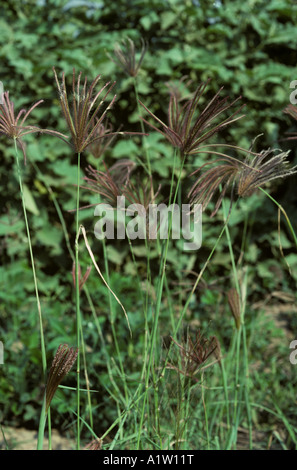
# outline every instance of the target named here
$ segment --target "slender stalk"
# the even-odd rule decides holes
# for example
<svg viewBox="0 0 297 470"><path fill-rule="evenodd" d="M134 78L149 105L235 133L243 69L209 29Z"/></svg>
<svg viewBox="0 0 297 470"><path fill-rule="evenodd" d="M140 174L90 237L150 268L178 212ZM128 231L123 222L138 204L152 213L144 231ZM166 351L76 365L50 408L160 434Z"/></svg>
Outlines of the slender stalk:
<svg viewBox="0 0 297 470"><path fill-rule="evenodd" d="M137 78L136 75L133 79L134 90L137 106L137 108L140 118L142 114L142 111L139 102L138 86L137 82ZM148 143L144 142L144 148L146 156L147 166L147 171L150 177L151 177L152 172L151 171L151 167L149 154L147 144ZM145 133L144 124L142 119L140 119L141 130L144 135Z"/></svg>
<svg viewBox="0 0 297 470"><path fill-rule="evenodd" d="M38 433L37 448L37 450L43 450L43 445L44 433L46 421L47 416L45 411L46 407L46 395L44 392L44 395L42 407L40 417Z"/></svg>
<svg viewBox="0 0 297 470"><path fill-rule="evenodd" d="M204 410L205 422L205 428L207 443L207 450L210 450L210 440L209 429L208 418L207 407L205 401L204 385L203 383L204 373L202 370L201 377L201 398Z"/></svg>
<svg viewBox="0 0 297 470"><path fill-rule="evenodd" d="M154 354L155 350L157 333L158 323L159 318L165 273L168 249L169 245L169 239L171 227L171 223L168 232L167 240L164 240L164 244L162 250L161 260L159 273L158 280L158 285L157 289L156 300L152 330L151 337L151 342L149 354L148 359L147 372L145 383L145 388L147 392L149 387L148 388L150 374L149 371L151 371L153 376L154 388L155 405L157 408L155 411L157 415L155 420L158 420L158 408L156 392L156 388L157 383L155 375L154 366ZM174 176L177 154L175 150L174 156L174 160L171 183L169 201L169 206L172 198L173 190ZM180 182L185 156L182 163L174 196L173 204L174 204L177 196L177 193ZM144 416L144 411L148 398L146 393L145 398L143 404L142 415L141 413L140 430L142 427Z"/></svg>
<svg viewBox="0 0 297 470"><path fill-rule="evenodd" d="M241 316L242 314L242 322L243 344L243 356L245 373L244 376L244 393L246 406L248 426L249 426L249 439L250 449L254 448L253 447L252 436L252 417L250 401L250 390L249 371L248 350L247 337L245 323L244 319L245 315L246 295L243 295L243 302ZM247 280L247 274L246 272L244 286L244 290L246 290Z"/></svg>
<svg viewBox="0 0 297 470"><path fill-rule="evenodd" d="M125 401L127 404L128 398L128 390L124 368L120 348L118 342L115 326L115 313L113 305L113 299L111 294L109 290L108 291L109 300L110 320L111 328L115 346L117 356L119 363L119 368L121 372L121 377L123 382L125 395ZM108 285L110 285L110 279L108 261L106 246L105 239L103 239L103 252L104 262L105 266L106 278Z"/></svg>
<svg viewBox="0 0 297 470"><path fill-rule="evenodd" d="M224 365L224 359L221 359L221 371L222 375L224 392L226 408L227 418L227 428L229 432L230 426L230 420L229 401L228 391L227 378L226 373Z"/></svg>
<svg viewBox="0 0 297 470"><path fill-rule="evenodd" d="M50 406L47 413L48 429L48 450L52 450L52 436L51 427L50 410Z"/></svg>
<svg viewBox="0 0 297 470"><path fill-rule="evenodd" d="M36 274L35 263L33 253L32 244L27 214L23 189L20 165L17 146L17 141L14 137L14 144L18 175L20 191L22 202L24 217L28 240L32 271L34 282L35 294L36 298L39 321L41 346L42 362L43 379L45 382L47 365L46 362L46 355L43 328L42 314L40 301L38 287L38 283Z"/></svg>
<svg viewBox="0 0 297 470"><path fill-rule="evenodd" d="M42 371L44 385L46 380L47 365L45 344L43 327L43 323L41 307L39 295L38 284L36 272L31 238L27 214L22 180L18 151L16 138L14 138L14 144L19 184L21 197L24 216L25 223L27 234L29 249L32 271L34 282L35 293L37 305L38 316L39 320L40 340L41 347L42 365ZM44 431L46 420L46 415L45 410L43 405L41 412L38 435L38 447L42 449ZM50 413L48 410L48 417L49 431L51 428Z"/></svg>
<svg viewBox="0 0 297 470"><path fill-rule="evenodd" d="M232 244L232 242L229 229L228 224L226 223L228 215L227 216L226 209L225 201L223 198L222 203L223 211L224 221L226 224L226 229L225 229L229 250L230 256L233 272L234 280L237 292L241 299L240 290L238 275L236 267L235 259Z"/></svg>
<svg viewBox="0 0 297 470"><path fill-rule="evenodd" d="M5 450L9 450L9 446L6 438L5 433L3 429L2 425L0 422L0 427L3 439L3 441L5 445Z"/></svg>
<svg viewBox="0 0 297 470"><path fill-rule="evenodd" d="M236 330L236 360L235 369L236 367L235 376L235 391L234 406L233 427L235 426L232 435L237 436L236 421L237 423L236 415L237 411L238 391L239 370L240 366L240 360L241 356L240 351L240 343L242 330L241 326L239 331ZM233 271L234 282L236 287L236 290L239 296L241 303L241 294L238 276L234 255L231 238L228 225L226 223L226 236L228 244L230 257ZM226 222L227 218L225 201L223 198L222 202L224 221ZM242 318L242 310L240 313Z"/></svg>
<svg viewBox="0 0 297 470"><path fill-rule="evenodd" d="M259 188L268 198L274 202L285 217L289 228L293 237L296 246L297 248L297 237L291 223L287 214L283 207L267 192L262 188Z"/></svg>
<svg viewBox="0 0 297 470"><path fill-rule="evenodd" d="M141 376L142 378L146 375L145 381L147 390L148 379L149 380L150 371L149 367L146 366L150 356L149 353L149 343L150 339L148 319L149 296L149 292L147 290L144 311L145 318L144 347L144 357L143 368ZM138 113L141 118L142 113L142 110L139 101L138 85L137 80L137 76L133 76L133 82L134 90ZM149 153L147 143L144 139L143 142L143 146L146 157L146 165L145 169L151 179L152 174ZM147 284L150 285L151 276L150 265L150 247L145 238L147 261ZM142 425L144 417L146 405L149 406L149 405L145 397L141 414L140 420L140 424L138 432L137 447L138 448L140 442L140 438L142 431ZM145 133L144 124L142 119L140 119L141 130L144 135ZM156 420L155 426L158 430L158 414L157 409L155 414ZM155 406L157 405L157 400L156 396L157 392L156 388L154 388ZM147 413L149 418L149 408ZM138 391L141 392L141 386Z"/></svg>
<svg viewBox="0 0 297 470"><path fill-rule="evenodd" d="M188 426L190 419L190 408L192 395L191 394L192 389L189 383L189 381L186 381L186 384L184 396L185 403L184 408L185 408L184 413L184 428L183 433L184 437L183 439L184 443L183 448L185 451L187 448L187 444L189 441L189 433Z"/></svg>
<svg viewBox="0 0 297 470"><path fill-rule="evenodd" d="M79 230L79 199L80 195L79 191L80 187L80 151L77 155L77 184L76 207L76 227L75 250L75 271L76 309L76 338L78 351L77 360L77 450L81 449L80 448L80 344L81 322L80 301L79 278L79 246L78 242Z"/></svg>
<svg viewBox="0 0 297 470"><path fill-rule="evenodd" d="M89 379L87 370L86 351L83 335L82 324L81 327L81 331L80 329L81 335L81 345L83 361L84 371L86 386L87 394L87 398L89 414L89 418L91 427L93 427L93 417L92 410L91 395L90 390Z"/></svg>
<svg viewBox="0 0 297 470"><path fill-rule="evenodd" d="M228 216L220 233L204 265L199 274L190 293L182 311L175 330L174 334L175 336L178 331L186 311L194 293L207 267L220 241L225 231L231 215L231 212L229 212Z"/></svg>
<svg viewBox="0 0 297 470"><path fill-rule="evenodd" d="M240 288L237 270L236 267L231 239L228 226L226 226L226 233L229 249L233 270L236 289L240 298L241 308L240 314L241 320L242 325L240 330L242 334L243 344L243 354L241 355L240 351L237 351L236 359L238 364L237 365L238 369L241 356L243 356L244 368L244 393L246 405L247 417L249 428L249 435L250 449L252 449L252 428L251 415L249 395L249 372L248 353L246 333L246 330L244 322L245 304L245 298L242 293ZM225 202L223 199L222 203L225 222L227 217L226 212ZM235 403L237 403L237 393L236 395Z"/></svg>

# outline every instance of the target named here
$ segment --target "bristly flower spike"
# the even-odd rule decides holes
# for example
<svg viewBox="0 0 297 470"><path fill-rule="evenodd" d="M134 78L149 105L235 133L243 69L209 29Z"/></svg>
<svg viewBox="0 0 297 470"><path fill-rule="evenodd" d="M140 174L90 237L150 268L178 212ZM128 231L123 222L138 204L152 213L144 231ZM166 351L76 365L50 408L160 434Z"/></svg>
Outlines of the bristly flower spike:
<svg viewBox="0 0 297 470"><path fill-rule="evenodd" d="M46 412L47 412L53 397L59 385L63 379L70 371L77 357L78 349L73 348L69 348L68 344L61 344L58 348L53 360L49 374L47 383L46 388Z"/></svg>
<svg viewBox="0 0 297 470"><path fill-rule="evenodd" d="M77 154L82 152L98 140L116 135L144 135L138 132L125 132L108 130L103 134L98 130L105 120L107 112L111 109L116 99L116 95L114 95L109 104L107 104L103 112L100 114L102 106L111 92L116 82L106 82L96 94L95 89L102 75L97 75L88 88L86 76L82 85L81 80L82 72L80 72L76 81L75 69L73 69L72 86L72 100L70 105L67 92L64 71L62 74L62 80L60 84L54 67L53 69L55 78L57 84L62 112L71 135L71 140L70 144L75 150Z"/></svg>
<svg viewBox="0 0 297 470"><path fill-rule="evenodd" d="M228 187L232 186L231 200L232 202L234 186L237 188L237 195L240 197L247 197L265 184L277 178L283 178L291 175L297 173L297 166L287 170L288 161L286 159L289 152L282 152L267 159L275 150L268 149L258 153L248 152L247 156L243 162L226 155L212 162L207 162L192 173L191 176L199 172L205 167L209 165L215 166L202 173L191 188L188 194L191 204L202 204L203 209L205 209L216 192L221 188L221 192L211 216L212 217L216 214L226 193ZM253 153L253 157L249 156Z"/></svg>
<svg viewBox="0 0 297 470"><path fill-rule="evenodd" d="M81 153L91 144L97 140L102 138L102 134L96 132L105 118L107 112L115 102L116 94L112 99L100 116L99 115L102 105L114 87L115 83L107 82L98 92L94 94L95 88L101 77L98 74L87 89L87 76L81 86L81 79L82 73L80 72L76 81L75 69L73 69L72 86L72 101L70 106L66 87L64 71L62 74L62 80L60 84L54 67L53 68L55 79L57 84L62 112L66 121L69 130L71 135L71 143L77 153ZM104 136L114 134L110 132Z"/></svg>
<svg viewBox="0 0 297 470"><path fill-rule="evenodd" d="M181 370L174 366L169 365L169 368L174 369L186 376L193 378L196 373L212 365L213 363L206 365L207 361L210 357L217 349L216 362L220 360L219 342L214 336L209 339L204 336L199 329L196 333L194 342L189 335L187 337L181 344L177 343L171 336L171 340L179 347L181 355Z"/></svg>
<svg viewBox="0 0 297 470"><path fill-rule="evenodd" d="M97 127L95 133L99 138L89 145L88 150L94 157L94 158L98 160L102 158L105 152L111 145L115 138L116 138L117 134L113 132L113 128L111 124L106 120L102 122Z"/></svg>
<svg viewBox="0 0 297 470"><path fill-rule="evenodd" d="M36 107L44 101L40 100L33 105L31 107L28 111L21 109L16 116L15 114L14 103L10 100L8 91L2 94L2 102L0 105L0 134L4 134L9 138L16 139L20 146L23 153L25 164L26 162L26 156L25 147L22 141L22 137L28 134L35 133L44 133L54 135L66 141L68 137L56 131L47 129L43 129L36 126L25 125L26 120Z"/></svg>
<svg viewBox="0 0 297 470"><path fill-rule="evenodd" d="M239 295L236 289L237 288L232 288L227 292L227 296L230 309L234 319L237 330L239 330L241 325L241 304Z"/></svg>
<svg viewBox="0 0 297 470"><path fill-rule="evenodd" d="M257 189L261 187L265 184L277 178L284 178L297 173L297 165L289 169L287 168L288 162L287 157L290 151L278 153L270 158L266 158L278 150L275 149L267 149L256 155L250 163L247 157L246 161L247 165L241 167L238 180L238 195L241 197L245 197L250 195Z"/></svg>
<svg viewBox="0 0 297 470"><path fill-rule="evenodd" d="M297 120L297 107L292 104L289 104L283 111L284 113L289 115L295 120ZM289 133L287 134L291 135L284 140L297 140L297 134L296 132L294 133Z"/></svg>
<svg viewBox="0 0 297 470"><path fill-rule="evenodd" d="M137 62L136 57L136 50L134 42L130 38L126 38L128 39L122 41L123 47L118 43L115 44L114 50L114 54L115 58L109 56L113 62L120 66L120 67L128 76L135 77L137 76L139 71L145 54L147 50L147 45L141 37L142 47L140 56Z"/></svg>
<svg viewBox="0 0 297 470"><path fill-rule="evenodd" d="M123 190L127 184L130 178L130 174L133 170L135 166L135 163L128 159L124 159L111 166L109 170L103 161L105 167L105 171L97 170L90 165L85 169L89 176L83 178L86 183L86 186L79 186L84 189L89 190L102 196L105 201L109 203L114 207L117 205L117 198L123 195Z"/></svg>
<svg viewBox="0 0 297 470"><path fill-rule="evenodd" d="M231 103L228 103L228 98L219 99L222 87L197 116L198 105L209 81L199 84L192 98L181 104L178 94L172 89L170 94L170 98L168 110L168 124L166 124L156 116L139 100L140 104L155 121L162 126L162 130L147 121L144 118L143 121L155 130L165 136L173 146L179 148L182 155L191 155L197 153L201 144L230 124L243 117L243 115L237 116L243 107L243 105L230 116L218 123L213 125L213 121L230 108L240 99L240 97Z"/></svg>
<svg viewBox="0 0 297 470"><path fill-rule="evenodd" d="M239 166L239 162L233 160L220 158L212 162L207 162L192 173L191 176L199 172L205 167L211 164L215 165L214 167L209 169L200 175L191 188L188 194L190 200L190 204L201 204L203 210L207 207L209 203L218 189L222 184L222 190L211 216L212 217L216 214L221 204L223 198L228 188L234 181L238 172Z"/></svg>

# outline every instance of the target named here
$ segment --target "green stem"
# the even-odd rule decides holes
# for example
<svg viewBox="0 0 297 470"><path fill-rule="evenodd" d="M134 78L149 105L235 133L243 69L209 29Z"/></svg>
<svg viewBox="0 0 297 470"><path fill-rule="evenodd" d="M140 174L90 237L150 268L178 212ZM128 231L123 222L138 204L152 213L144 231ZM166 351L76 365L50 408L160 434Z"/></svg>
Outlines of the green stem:
<svg viewBox="0 0 297 470"><path fill-rule="evenodd" d="M35 291L37 306L39 320L41 345L42 363L43 377L44 383L46 378L46 368L47 370L46 358L45 343L44 338L42 317L41 306L39 297L38 284L37 279L34 259L31 239L29 225L28 221L22 182L21 172L18 153L17 144L17 140L18 139L14 138L15 153L18 173L19 184L22 202L24 216L26 229L27 233L31 264L34 282Z"/></svg>
<svg viewBox="0 0 297 470"><path fill-rule="evenodd" d="M41 412L40 417L38 433L37 450L43 450L43 443L44 433L47 415L46 412L46 393L44 393L43 403Z"/></svg>
<svg viewBox="0 0 297 470"><path fill-rule="evenodd" d="M224 359L222 358L220 363L222 376L223 381L223 385L225 398L226 409L227 417L227 428L229 432L230 426L230 420L229 401L228 391L227 378L224 363Z"/></svg>
<svg viewBox="0 0 297 470"><path fill-rule="evenodd" d="M144 124L141 118L142 112L139 102L139 98L137 81L137 77L134 77L133 81L135 96L137 105L137 109L140 117L140 121L141 129L142 133L145 134ZM151 177L152 172L151 171L151 167L149 154L148 149L146 142L144 142L144 148L146 156L147 166L147 171L150 177Z"/></svg>
<svg viewBox="0 0 297 470"><path fill-rule="evenodd" d="M18 177L21 197L23 210L26 229L27 233L30 257L33 276L38 315L39 320L40 338L41 348L43 381L45 385L46 379L47 366L46 357L46 353L43 326L42 314L40 301L38 288L38 284L36 272L30 232L27 214L22 180L17 144L17 140L18 139L14 138L14 144L17 167ZM44 404L41 411L40 420L38 434L38 448L42 448L43 443L44 431L46 421L45 404ZM48 417L49 429L50 427L50 415L48 412ZM44 398L44 403L45 403L45 396Z"/></svg>
<svg viewBox="0 0 297 470"><path fill-rule="evenodd" d="M204 410L205 422L205 429L207 441L207 450L210 450L210 440L209 431L208 418L207 407L205 401L204 384L203 382L204 374L202 371L201 378L201 397Z"/></svg>
<svg viewBox="0 0 297 470"><path fill-rule="evenodd" d="M211 251L206 261L197 278L185 304L176 327L174 335L176 335L177 331L179 330L181 323L184 317L186 311L194 293L207 267L220 241L225 231L231 215L231 212L230 212L226 221L225 222L223 227Z"/></svg>
<svg viewBox="0 0 297 470"><path fill-rule="evenodd" d="M111 328L115 346L117 356L119 363L119 368L121 372L121 376L124 388L125 396L125 404L128 400L128 390L125 372L120 349L118 342L115 326L116 313L115 313L112 295L108 289L109 306L110 312L110 320ZM110 278L108 260L105 238L102 240L103 244L103 253L105 268L107 285L108 283L109 287L111 283Z"/></svg>
<svg viewBox="0 0 297 470"><path fill-rule="evenodd" d="M293 237L296 246L297 248L297 238L294 230L287 214L283 207L267 192L262 188L259 188L268 198L274 202L285 217L289 228Z"/></svg>
<svg viewBox="0 0 297 470"><path fill-rule="evenodd" d="M81 323L80 300L79 277L79 246L78 242L79 230L79 199L80 195L79 191L80 187L80 154L78 151L77 158L77 185L76 208L76 227L75 250L75 273L76 307L76 338L78 351L77 360L77 450L81 449L80 448L80 341Z"/></svg>
<svg viewBox="0 0 297 470"><path fill-rule="evenodd" d="M101 327L97 317L96 311L91 297L88 289L87 284L84 284L83 289L90 307L98 333L99 339L101 345L101 349L105 357L110 382L118 394L120 393L118 386L115 382L113 378L112 369L111 364L110 357L107 350L106 345ZM46 181L46 179L38 167L34 162L31 162L36 171L41 179L45 185L50 195L57 212L62 228L64 234L65 240L71 258L75 263L75 255L72 249L70 241L68 234L66 225L61 209L53 191ZM82 342L83 349L82 350L84 355L84 343ZM82 328L81 330L81 336L83 341ZM90 413L90 421L92 424L91 413ZM89 407L90 405L90 399L89 401ZM81 418L80 421L83 422Z"/></svg>
<svg viewBox="0 0 297 470"><path fill-rule="evenodd" d="M252 426L250 405L249 394L249 373L248 350L247 345L246 330L244 322L245 306L245 297L242 292L240 288L238 275L236 267L232 244L232 243L228 226L226 224L226 233L229 249L232 265L236 289L238 293L240 300L240 314L241 322L242 326L240 330L243 340L243 355L238 349L236 357L237 364L237 368L239 367L240 363L241 356L243 356L244 368L244 392L246 405L247 417L249 428L249 434L250 448L252 448ZM227 217L226 212L225 201L223 200L222 204L223 208L225 222ZM237 392L235 402L237 407ZM244 235L245 237L245 230ZM237 391L237 385L236 388Z"/></svg>
<svg viewBox="0 0 297 470"><path fill-rule="evenodd" d="M241 326L239 330L240 331L236 330L237 337L236 335L237 340L236 345L237 345L236 352L236 362L235 369L236 367L235 376L235 390L234 407L233 426L233 430L231 431L231 435L237 437L237 421L238 423L237 412L238 391L239 373L240 361L241 357L240 350L240 343L242 330ZM232 267L233 271L234 281L236 288L240 301L241 308L240 314L241 322L242 320L242 303L240 286L238 277L232 243L229 228L227 224L226 225L226 236L228 244ZM222 202L223 213L225 224L227 219L226 206L224 198ZM233 443L236 444L236 439Z"/></svg>
<svg viewBox="0 0 297 470"><path fill-rule="evenodd" d="M155 358L154 356L156 344L157 332L161 307L161 303L163 291L167 258L169 246L169 240L171 232L172 220L170 222L168 229L168 234L167 238L164 242L161 259L156 298L156 303L155 307L152 331L151 338L151 344L149 356L148 367L148 371L151 370L153 378L154 385L154 389L156 392L157 383L154 366L155 366L154 360ZM172 204L174 205L176 200L179 186L181 180L182 170L184 165L185 157L183 155L183 160L181 165L177 183L173 198ZM169 206L171 205L171 201L173 192L173 186L175 169L177 153L175 150L171 184L170 191L169 202ZM154 411L157 413L157 418L159 412L157 402L156 403L157 398L155 393L155 404L158 408ZM147 374L146 385L146 389L148 386L149 374Z"/></svg>
<svg viewBox="0 0 297 470"><path fill-rule="evenodd" d="M228 215L226 212L226 208L225 201L223 198L222 203L224 221L226 225L226 230L225 228L229 250L231 261L236 289L240 299L241 299L240 287L239 282L238 275L236 267L235 259L233 250L231 238L229 228L227 223L226 223Z"/></svg>
<svg viewBox="0 0 297 470"><path fill-rule="evenodd" d="M250 401L250 379L248 353L248 347L246 330L244 317L245 319L246 296L247 276L246 272L243 285L244 289L243 297L242 310L241 314L242 316L242 322L243 344L243 349L244 371L245 369L244 378L244 392L247 414L247 418L249 429L249 438L250 450L253 446L252 437L252 417Z"/></svg>

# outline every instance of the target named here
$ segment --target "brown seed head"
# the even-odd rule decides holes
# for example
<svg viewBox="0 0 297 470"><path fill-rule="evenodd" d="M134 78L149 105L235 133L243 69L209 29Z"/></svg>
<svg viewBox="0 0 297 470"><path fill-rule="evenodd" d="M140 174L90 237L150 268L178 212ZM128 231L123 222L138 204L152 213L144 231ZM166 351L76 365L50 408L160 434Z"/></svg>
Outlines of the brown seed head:
<svg viewBox="0 0 297 470"><path fill-rule="evenodd" d="M237 330L239 330L241 325L241 309L240 298L236 288L231 288L227 293L228 301L230 308L232 314L234 318Z"/></svg>
<svg viewBox="0 0 297 470"><path fill-rule="evenodd" d="M215 346L214 352L213 353L216 359L221 366L221 364L222 356L220 343L216 336L213 336L212 339L212 341Z"/></svg>
<svg viewBox="0 0 297 470"><path fill-rule="evenodd" d="M139 71L145 54L147 50L147 45L141 37L142 47L140 55L139 60L136 60L136 50L134 42L129 38L122 41L122 45L117 42L114 49L114 57L110 56L111 60L117 64L128 76L135 77L137 76Z"/></svg>
<svg viewBox="0 0 297 470"><path fill-rule="evenodd" d="M111 92L116 82L107 82L97 93L95 90L101 76L97 75L88 88L87 83L87 77L82 81L82 72L79 73L77 79L74 68L72 79L72 96L71 103L68 97L64 71L62 74L62 80L60 84L54 67L53 70L58 90L62 112L71 135L71 144L77 153L83 152L87 147L96 141L103 138L102 134L98 133L98 129L104 121L108 110L113 106L116 96L114 96L109 104L106 104L104 111L102 113L102 106ZM113 131L104 134L104 137L114 135Z"/></svg>
<svg viewBox="0 0 297 470"><path fill-rule="evenodd" d="M147 121L143 119L149 126L166 137L174 147L180 148L182 155L189 155L198 153L200 145L205 142L224 128L242 117L237 115L243 107L243 105L230 116L222 120L216 124L213 123L221 114L230 108L237 102L239 98L228 104L228 98L219 98L222 87L202 110L198 113L198 106L208 84L209 80L205 83L201 83L196 90L191 98L183 104L180 101L180 96L172 89L170 93L170 97L168 111L168 124L166 124L155 115L140 101L141 105L147 112L162 128L162 130Z"/></svg>
<svg viewBox="0 0 297 470"><path fill-rule="evenodd" d="M46 412L49 407L53 397L58 387L62 380L68 373L71 369L75 361L78 354L78 349L73 348L69 348L68 344L61 344L58 348L53 360L52 365L50 370L46 387Z"/></svg>
<svg viewBox="0 0 297 470"><path fill-rule="evenodd" d="M265 184L277 178L284 178L297 172L297 166L287 170L288 161L286 159L289 152L281 152L269 158L266 158L277 151L269 149L258 153L247 151L246 161L242 161L224 154L220 154L220 158L211 162L206 163L193 172L190 176L199 173L206 167L210 165L212 166L201 174L192 186L188 194L191 204L202 204L203 209L205 209L215 194L221 189L221 193L217 200L214 211L212 212L211 217L216 214L227 191L231 186L231 202L233 198L233 189L237 186L237 193L239 197L247 197Z"/></svg>
<svg viewBox="0 0 297 470"><path fill-rule="evenodd" d="M288 162L287 157L290 151L278 153L273 155L278 150L268 149L257 154L251 161L248 157L246 160L246 165L241 167L241 169L238 175L238 186L237 190L240 197L245 197L250 195L257 189L269 182L278 178L283 178L291 175L297 172L297 165L290 169L287 168Z"/></svg>
<svg viewBox="0 0 297 470"><path fill-rule="evenodd" d="M43 129L36 126L25 125L26 120L32 112L37 106L43 102L43 100L40 100L33 105L31 107L28 111L21 109L17 114L15 113L14 104L9 97L9 92L4 92L2 95L2 102L0 105L0 134L4 134L9 138L16 139L21 147L24 156L24 160L26 164L26 155L24 143L22 141L22 137L28 134L35 133L45 133L59 137L66 140L68 137L58 132L47 129Z"/></svg>
<svg viewBox="0 0 297 470"><path fill-rule="evenodd" d="M200 330L198 330L195 337L194 342L188 334L187 337L180 345L172 338L171 338L174 343L179 347L181 355L181 363L182 369L180 370L175 367L172 367L177 370L181 373L186 376L193 377L195 373L199 372L205 365L210 356L217 350L219 345L217 340L214 336L209 339L202 334Z"/></svg>
<svg viewBox="0 0 297 470"><path fill-rule="evenodd" d="M84 177L85 185L80 187L89 190L102 196L106 202L110 203L112 207L116 207L118 197L122 196L125 187L129 181L131 173L135 167L135 163L127 159L124 159L111 166L109 170L103 161L105 167L105 171L100 171L95 169L89 165L86 170L89 176Z"/></svg>
<svg viewBox="0 0 297 470"><path fill-rule="evenodd" d="M103 156L106 151L111 145L118 134L114 133L112 125L106 120L105 122L101 122L97 128L96 126L95 136L99 138L88 146L88 151L98 160L103 157Z"/></svg>

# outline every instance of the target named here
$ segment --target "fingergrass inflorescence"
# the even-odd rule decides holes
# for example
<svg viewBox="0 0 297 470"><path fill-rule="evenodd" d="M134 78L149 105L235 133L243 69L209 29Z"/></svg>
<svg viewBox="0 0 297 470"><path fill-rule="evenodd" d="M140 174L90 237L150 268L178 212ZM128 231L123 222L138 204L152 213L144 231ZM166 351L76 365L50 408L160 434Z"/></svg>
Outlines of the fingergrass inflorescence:
<svg viewBox="0 0 297 470"><path fill-rule="evenodd" d="M115 62L128 76L135 77L137 76L139 71L147 49L147 45L143 39L141 39L142 47L139 58L136 57L137 52L135 46L134 40L128 38L120 43L116 43L114 49L114 56L109 56L111 60Z"/></svg>
<svg viewBox="0 0 297 470"><path fill-rule="evenodd" d="M274 155L277 151L268 149L252 156L248 155L243 162L237 159L227 156L208 162L204 164L193 172L190 176L202 172L191 188L188 195L191 203L201 203L205 210L215 193L222 189L211 216L215 215L219 208L228 188L233 190L230 196L234 196L234 186L239 197L247 197L267 183L275 179L287 177L297 172L297 166L287 169L288 163L287 157L289 152L281 152ZM203 172L202 170L208 166L212 167Z"/></svg>
<svg viewBox="0 0 297 470"><path fill-rule="evenodd" d="M29 110L21 109L17 114L15 111L15 107L13 101L9 97L9 91L3 93L2 102L0 102L0 133L11 139L15 139L20 146L22 150L24 158L24 162L26 163L26 155L25 146L22 138L26 135L34 133L47 133L65 139L67 142L67 137L59 132L48 129L43 129L37 126L25 124L33 110L44 101L40 100L31 106Z"/></svg>
<svg viewBox="0 0 297 470"><path fill-rule="evenodd" d="M239 98L230 103L227 98L220 98L221 88L215 95L206 105L202 105L200 111L198 107L204 94L209 81L199 85L193 94L193 96L184 103L181 103L176 88L171 88L168 109L168 124L164 123L141 102L140 103L147 112L161 127L161 129L144 119L145 123L168 139L172 146L180 149L181 155L193 155L197 153L201 145L216 134L239 119L244 116L239 114L244 107L241 106L224 120L221 116L223 113L233 107L237 102ZM220 118L219 122L215 124L216 118Z"/></svg>
<svg viewBox="0 0 297 470"><path fill-rule="evenodd" d="M215 358L220 356L220 348L219 343L216 337L207 338L199 329L195 335L194 342L191 337L191 336L188 332L180 344L172 338L171 339L178 347L180 351L181 363L181 368L174 366L170 366L168 367L173 368L184 375L192 378L203 369L212 365L207 363L208 359L214 354Z"/></svg>

